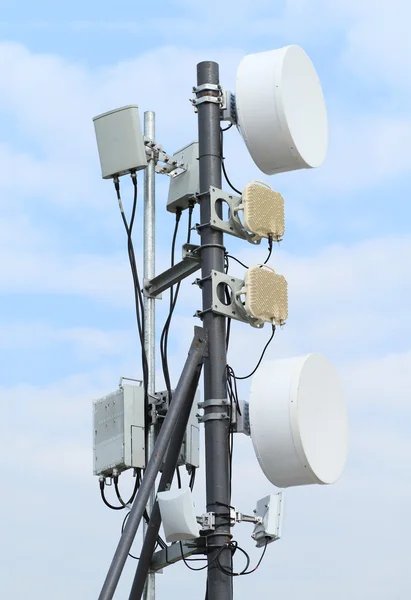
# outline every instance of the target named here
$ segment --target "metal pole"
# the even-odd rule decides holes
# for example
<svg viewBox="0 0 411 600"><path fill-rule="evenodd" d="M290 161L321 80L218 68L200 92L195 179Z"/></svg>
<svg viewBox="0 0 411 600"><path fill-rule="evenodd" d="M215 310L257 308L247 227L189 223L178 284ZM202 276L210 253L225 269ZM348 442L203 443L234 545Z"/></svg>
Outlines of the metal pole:
<svg viewBox="0 0 411 600"><path fill-rule="evenodd" d="M158 491L164 491L171 485L175 471L178 457L184 437L191 409L195 396L201 372L202 365L199 365L197 373L193 380L184 409L180 414L180 418L175 427L167 453L166 458L158 488ZM139 554L139 559L137 568L129 598L129 600L140 600L149 571L161 523L161 517L158 502L156 502L151 513L150 520L147 532L145 536L143 546Z"/></svg>
<svg viewBox="0 0 411 600"><path fill-rule="evenodd" d="M119 542L100 594L98 600L112 600L131 547L151 493L155 485L156 478L162 465L167 448L173 436L175 427L187 406L191 407L190 394L194 380L196 380L199 365L203 363L204 357L207 351L206 332L201 328L196 327L194 337L187 358L168 411L154 446L153 452L147 465L141 485L132 507L122 535Z"/></svg>
<svg viewBox="0 0 411 600"><path fill-rule="evenodd" d="M198 110L198 125L200 188L201 241L202 275L203 324L208 334L209 353L204 365L204 391L205 401L226 399L226 349L225 345L226 321L224 317L214 314L210 309L212 305L212 284L209 272L213 269L224 273L224 253L222 232L214 230L208 225L211 219L209 186L221 187L222 182L221 173L220 104L209 100L197 104ZM221 513L221 505L230 505L230 488L229 433L230 419L212 418L205 422L206 476L207 511ZM230 529L221 517L216 519L216 528L214 533L208 537L208 599L213 600L231 600L233 596L232 578L221 572L217 567L215 558L220 548L231 540ZM219 65L214 62L208 61L197 64L197 86L204 86L196 93L198 101L204 96L219 98L220 92L214 88L219 84ZM232 566L232 554L228 549L219 555L220 563L228 569ZM226 408L219 406L218 402L205 408L205 415L226 412ZM221 213L222 209L221 205L216 208Z"/></svg>
<svg viewBox="0 0 411 600"><path fill-rule="evenodd" d="M155 159L151 157L145 170L144 179L144 283L155 277ZM144 344L148 367L148 384L147 391L149 395L155 394L155 299L145 296L144 301ZM144 135L151 140L155 141L155 113L147 110L144 114ZM151 457L155 442L155 429L154 424L150 423L148 430L146 452L146 465ZM145 593L145 600L155 600L155 573L150 573L147 578ZM154 487L148 501L147 509L150 516L155 502L155 492ZM147 526L144 521L142 531L146 532Z"/></svg>

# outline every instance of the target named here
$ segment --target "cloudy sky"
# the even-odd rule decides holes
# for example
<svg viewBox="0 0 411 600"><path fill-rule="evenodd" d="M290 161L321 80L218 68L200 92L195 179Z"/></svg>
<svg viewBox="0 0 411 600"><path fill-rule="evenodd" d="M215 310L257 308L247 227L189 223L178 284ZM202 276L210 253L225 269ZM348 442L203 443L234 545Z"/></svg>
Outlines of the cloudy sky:
<svg viewBox="0 0 411 600"><path fill-rule="evenodd" d="M223 86L233 89L236 67L242 55L295 43L306 47L322 79L329 112L331 136L328 160L322 169L278 176L268 181L286 197L287 235L271 262L289 280L290 312L288 325L278 333L266 356L272 358L316 351L326 354L338 367L346 390L350 421L350 456L344 476L336 486L288 490L284 539L270 546L261 568L252 576L235 581L235 599L274 594L287 600L406 599L411 595L410 555L411 443L410 207L411 79L407 73L411 56L410 9L407 0L245 0L199 3L186 0L160 0L154 4L127 0L60 3L3 0L0 21L0 290L0 390L1 396L0 447L3 458L0 568L3 597L18 600L87 600L97 597L119 537L121 516L101 506L97 480L92 474L91 400L116 389L120 375L141 376L124 233L111 183L101 181L91 117L107 110L133 102L157 114L157 140L171 153L196 138L196 119L189 102L199 60L219 61ZM236 440L234 503L244 512L254 509L255 501L273 490L260 472L248 438ZM201 303L199 291L186 282L174 320L170 352L175 381L196 323L191 316ZM229 361L240 375L252 368L270 332L234 323ZM204 598L204 576L177 565L157 578L158 598ZM226 167L237 188L260 176L235 130L226 135ZM165 211L168 182L164 176L157 181L157 271L167 266L174 217ZM229 239L230 251L249 263L265 257L265 250ZM115 598L126 599L135 567L130 558ZM242 524L234 535L257 561L247 524ZM141 266L141 209L135 229L136 250ZM201 475L196 493L198 512L205 510ZM165 316L165 300L158 303L158 331ZM246 399L249 387L241 386L241 395Z"/></svg>

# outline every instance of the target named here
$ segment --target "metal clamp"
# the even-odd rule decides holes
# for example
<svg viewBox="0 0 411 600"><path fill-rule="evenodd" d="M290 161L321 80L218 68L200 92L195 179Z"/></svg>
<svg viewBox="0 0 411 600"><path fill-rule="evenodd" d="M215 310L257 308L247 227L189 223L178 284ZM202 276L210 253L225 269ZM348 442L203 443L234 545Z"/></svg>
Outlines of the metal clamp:
<svg viewBox="0 0 411 600"><path fill-rule="evenodd" d="M194 86L192 89L193 93L200 93L204 91L216 91L221 92L222 90L221 85L219 84L205 83L203 84L198 86Z"/></svg>
<svg viewBox="0 0 411 600"><path fill-rule="evenodd" d="M223 100L221 95L217 96L213 96L205 95L207 96L202 96L199 98L190 100L193 105L196 106L205 102L214 103L218 104L221 106L223 104Z"/></svg>
<svg viewBox="0 0 411 600"><path fill-rule="evenodd" d="M224 413L211 413L203 415L196 415L198 419L199 422L202 423L213 420L229 420L230 418L228 413L222 412Z"/></svg>
<svg viewBox="0 0 411 600"><path fill-rule="evenodd" d="M173 178L186 171L187 167L184 163L180 163L162 149L162 145L157 143L146 136L144 136L144 142L147 160L155 160L155 173L168 175Z"/></svg>
<svg viewBox="0 0 411 600"><path fill-rule="evenodd" d="M229 404L229 400L225 398L226 399L211 399L201 402L198 403L198 407L203 409L207 408L211 406L226 406Z"/></svg>
<svg viewBox="0 0 411 600"><path fill-rule="evenodd" d="M215 530L215 514L212 512L207 512L209 513L205 513L198 519L202 527L202 531L211 531Z"/></svg>

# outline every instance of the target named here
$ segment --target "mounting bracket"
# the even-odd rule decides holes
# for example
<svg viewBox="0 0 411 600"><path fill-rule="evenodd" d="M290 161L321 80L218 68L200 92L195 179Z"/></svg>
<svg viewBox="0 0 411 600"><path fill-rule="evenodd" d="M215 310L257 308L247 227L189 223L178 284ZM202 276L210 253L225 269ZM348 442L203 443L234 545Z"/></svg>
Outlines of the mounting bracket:
<svg viewBox="0 0 411 600"><path fill-rule="evenodd" d="M247 323L256 328L262 328L265 323L247 314L243 305L239 297L240 292L244 287L244 281L221 272L213 270L211 271L212 281L212 303L211 310L215 313ZM220 299L222 296L220 286L228 286L231 292L230 297L230 303L226 304Z"/></svg>
<svg viewBox="0 0 411 600"><path fill-rule="evenodd" d="M145 282L143 293L149 297L158 297L161 293L177 283L181 281L201 268L201 257L199 251L199 246L191 244L183 244L183 260L168 269L151 280Z"/></svg>
<svg viewBox="0 0 411 600"><path fill-rule="evenodd" d="M239 208L242 204L242 198L226 192L214 187L210 187L210 208L211 216L210 225L212 228L245 240L255 245L260 244L261 240L259 237L246 231L238 215ZM218 216L216 207L217 202L225 202L229 207L229 220L223 220Z"/></svg>
<svg viewBox="0 0 411 600"><path fill-rule="evenodd" d="M173 178L179 175L187 170L186 165L175 160L163 150L161 145L150 139L146 136L144 136L144 142L147 159L154 159L155 163L155 171L159 174L165 174Z"/></svg>

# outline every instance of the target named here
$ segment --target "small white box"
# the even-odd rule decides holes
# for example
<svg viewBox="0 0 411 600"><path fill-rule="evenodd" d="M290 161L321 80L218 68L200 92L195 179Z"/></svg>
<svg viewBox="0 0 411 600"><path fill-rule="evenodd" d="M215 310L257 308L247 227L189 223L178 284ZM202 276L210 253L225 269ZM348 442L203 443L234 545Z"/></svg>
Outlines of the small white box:
<svg viewBox="0 0 411 600"><path fill-rule="evenodd" d="M93 118L103 179L111 178L146 168L147 162L144 140L141 128L138 105L131 105L110 111Z"/></svg>
<svg viewBox="0 0 411 600"><path fill-rule="evenodd" d="M175 176L170 177L169 193L167 203L167 211L176 213L177 208L185 209L189 207L189 203L199 191L199 163L198 159L199 153L198 146L198 142L193 142L178 151L173 155L173 159L179 164L183 163L186 170Z"/></svg>
<svg viewBox="0 0 411 600"><path fill-rule="evenodd" d="M281 538L282 533L284 510L284 496L283 492L276 494L272 494L258 501L255 512L256 516L261 517L262 521L261 523L256 525L252 537L256 541L256 547L261 547L268 543L275 541Z"/></svg>
<svg viewBox="0 0 411 600"><path fill-rule="evenodd" d="M145 468L145 431L144 388L124 383L118 390L100 399L93 402L94 412L93 416L94 436L93 442L94 474L110 477L114 468L120 472L130 468Z"/></svg>

